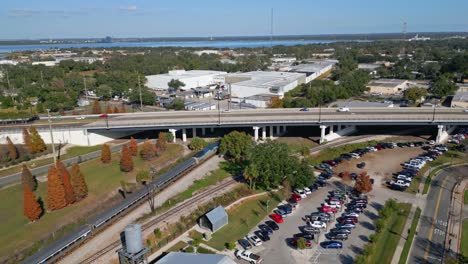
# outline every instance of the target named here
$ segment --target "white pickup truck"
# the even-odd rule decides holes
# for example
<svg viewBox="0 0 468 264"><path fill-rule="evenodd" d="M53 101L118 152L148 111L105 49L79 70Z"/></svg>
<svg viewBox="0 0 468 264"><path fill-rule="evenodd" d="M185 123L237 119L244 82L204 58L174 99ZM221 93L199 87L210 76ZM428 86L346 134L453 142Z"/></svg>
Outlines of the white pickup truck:
<svg viewBox="0 0 468 264"><path fill-rule="evenodd" d="M262 260L259 255L254 254L250 251L244 250L237 250L235 253L236 258L238 259L242 259L252 264L257 264L262 262Z"/></svg>

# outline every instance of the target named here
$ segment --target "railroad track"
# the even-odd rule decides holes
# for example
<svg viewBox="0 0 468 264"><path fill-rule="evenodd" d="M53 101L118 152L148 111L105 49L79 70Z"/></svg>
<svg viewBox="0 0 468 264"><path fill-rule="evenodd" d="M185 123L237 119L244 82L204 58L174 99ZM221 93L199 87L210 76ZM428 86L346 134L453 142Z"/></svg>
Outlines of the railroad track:
<svg viewBox="0 0 468 264"><path fill-rule="evenodd" d="M213 194L223 189L236 183L239 177L233 177L218 185L196 194L189 199L184 201L160 215L142 225L142 232L150 228L159 222L161 222L174 215L195 204L199 204L197 203L204 198ZM97 260L121 244L121 240L116 240L107 246L81 262L82 263L91 263Z"/></svg>

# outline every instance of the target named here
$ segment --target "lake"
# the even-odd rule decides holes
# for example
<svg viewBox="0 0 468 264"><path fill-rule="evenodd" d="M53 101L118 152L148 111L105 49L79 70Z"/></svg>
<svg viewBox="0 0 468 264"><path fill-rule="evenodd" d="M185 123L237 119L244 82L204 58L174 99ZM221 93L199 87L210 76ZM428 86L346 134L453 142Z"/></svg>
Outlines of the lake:
<svg viewBox="0 0 468 264"><path fill-rule="evenodd" d="M45 44L23 45L10 45L0 46L0 53L6 53L15 51L38 50L54 49L56 48L60 49L81 48L116 48L120 47L124 48L139 47L146 47L150 48L159 47L182 47L199 48L203 47L210 48L254 48L275 46L280 45L288 46L314 44L322 44L338 42L338 40L276 40L271 41L267 40L240 40L236 41L230 40L215 40L211 41L169 41L147 42L124 42L102 43L88 43L66 44ZM341 42L368 42L363 40L339 40Z"/></svg>

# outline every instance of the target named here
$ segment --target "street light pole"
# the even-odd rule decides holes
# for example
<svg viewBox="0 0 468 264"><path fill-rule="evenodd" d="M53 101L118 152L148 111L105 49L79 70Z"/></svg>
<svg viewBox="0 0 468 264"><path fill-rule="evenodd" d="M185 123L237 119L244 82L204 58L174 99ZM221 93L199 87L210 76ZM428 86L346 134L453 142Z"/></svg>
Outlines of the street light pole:
<svg viewBox="0 0 468 264"><path fill-rule="evenodd" d="M52 146L53 156L54 164L56 164L56 155L54 141L52 129L52 123L50 113L50 109L45 109L47 110L48 118L49 128L51 140Z"/></svg>

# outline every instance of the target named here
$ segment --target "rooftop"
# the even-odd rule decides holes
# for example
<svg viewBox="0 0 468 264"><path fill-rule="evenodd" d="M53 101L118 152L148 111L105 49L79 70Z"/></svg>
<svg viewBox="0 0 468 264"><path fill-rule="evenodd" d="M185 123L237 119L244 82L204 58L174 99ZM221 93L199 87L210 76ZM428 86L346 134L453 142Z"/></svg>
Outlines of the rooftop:
<svg viewBox="0 0 468 264"><path fill-rule="evenodd" d="M453 97L452 102L468 102L468 91L458 91Z"/></svg>
<svg viewBox="0 0 468 264"><path fill-rule="evenodd" d="M268 102L271 101L272 98L277 97L275 98L279 97L277 95L267 94L259 94L251 96L244 98L248 100L266 101Z"/></svg>
<svg viewBox="0 0 468 264"><path fill-rule="evenodd" d="M328 66L333 66L335 63L328 61L323 61L321 62L311 63L305 64L301 64L293 66L291 66L290 71L298 72L302 72L311 73L317 72Z"/></svg>
<svg viewBox="0 0 468 264"><path fill-rule="evenodd" d="M368 84L368 86L376 86L391 87L401 85L408 81L407 80L397 79L380 79L376 80L371 80Z"/></svg>
<svg viewBox="0 0 468 264"><path fill-rule="evenodd" d="M199 254L191 253L175 252L171 252L155 263L160 264L188 264L186 263L195 264L235 264L235 262L227 256L218 254Z"/></svg>
<svg viewBox="0 0 468 264"><path fill-rule="evenodd" d="M250 79L234 83L243 86L258 87L262 87L267 89L273 87L281 87L289 84L299 79L300 78L305 77L305 74L301 73L286 72L266 71L255 71L251 72L233 74L230 76L235 77L248 78Z"/></svg>
<svg viewBox="0 0 468 264"><path fill-rule="evenodd" d="M162 77L175 78L180 79L198 77L210 75L215 75L226 74L226 72L219 71L201 70L192 70L188 71L182 70L172 70L174 71L170 71L167 73L155 75L145 76L148 77L156 77L154 76Z"/></svg>

